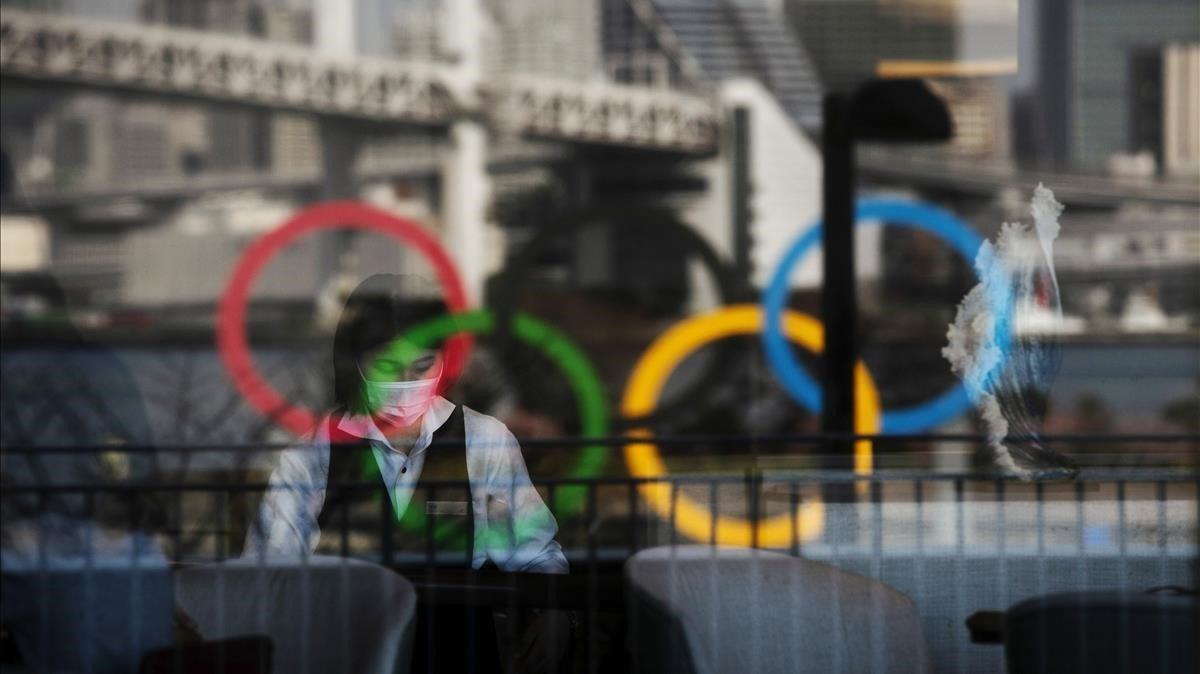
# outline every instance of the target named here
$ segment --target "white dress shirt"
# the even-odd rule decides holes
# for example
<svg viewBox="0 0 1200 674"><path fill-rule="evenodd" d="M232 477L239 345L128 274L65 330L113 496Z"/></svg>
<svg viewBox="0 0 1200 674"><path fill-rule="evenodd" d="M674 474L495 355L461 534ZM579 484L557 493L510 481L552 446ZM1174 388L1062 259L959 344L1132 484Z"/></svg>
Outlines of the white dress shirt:
<svg viewBox="0 0 1200 674"><path fill-rule="evenodd" d="M479 569L488 558L502 570L566 573L569 566L556 539L557 523L531 482L517 440L501 421L463 406L467 472L471 486L475 536L472 566ZM310 441L283 451L264 497L256 523L249 528L245 548L245 555L305 555L315 550L320 534L317 519L323 505L329 468L330 442L327 421L319 425ZM421 421L420 433L408 454L395 450L369 416L345 416L338 422L338 430L369 441L381 475L389 491L397 518L402 515L408 506L422 471L427 451L456 451L457 447L430 447L433 433L447 421L456 406L439 396Z"/></svg>

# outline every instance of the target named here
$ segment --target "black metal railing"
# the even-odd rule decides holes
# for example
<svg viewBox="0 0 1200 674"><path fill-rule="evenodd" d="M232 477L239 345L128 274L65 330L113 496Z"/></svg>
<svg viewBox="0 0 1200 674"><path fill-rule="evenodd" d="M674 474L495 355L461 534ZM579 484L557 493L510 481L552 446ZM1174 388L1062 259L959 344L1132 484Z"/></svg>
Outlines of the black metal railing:
<svg viewBox="0 0 1200 674"><path fill-rule="evenodd" d="M1073 478L1019 480L969 468L974 449L912 455L891 448L951 442L979 444L978 436L853 436L873 441L877 469L868 476L845 470L818 470L819 457L727 451L734 447L822 446L832 438L822 435L739 438L655 438L663 449L717 448L743 460L742 468L640 479L611 470L597 477L533 477L533 485L557 516L558 538L572 569L566 576L504 573L457 568L430 554L394 552L389 543L404 535L389 516L375 519L383 529L361 529L353 516L332 520L333 553L383 563L410 579L423 597L436 592L437 601L481 603L514 616L529 608L571 611L578 617L580 666L595 672L619 650L625 597L621 571L624 561L644 548L684 543L721 544L714 523L708 537L681 534L678 503L683 496L706 512L710 524L723 517L757 522L786 515L792 520L788 539L765 542L753 537L744 544L815 559L889 583L913 597L925 621L931 652L939 669L964 671L997 665L1000 652L971 644L962 621L975 610L1004 608L1023 597L1064 589L1129 589L1194 584L1189 566L1196 550L1198 476L1193 451L1200 443L1197 436L1058 436L1048 442L1120 449L1155 446L1152 452L1078 455L1079 471ZM0 498L11 513L10 504L33 504L33 512L49 510L55 499L68 496L80 500L85 516L101 517L100 501L118 501L127 528L145 528L145 509L161 510L156 533L168 560L183 567L238 557L264 491L270 487L266 468L222 471L219 460L202 472L134 483L88 484L9 484ZM283 445L247 447L2 448L7 457L103 452L228 455L232 452L271 453ZM589 445L624 445L630 438L569 438L522 442L527 457ZM375 512L388 512L391 502L378 480L328 484L365 495ZM802 531L799 509L821 503L821 532ZM646 489L669 489L670 506L664 514L647 507ZM468 487L456 482L423 481L427 499L437 500L437 491ZM845 501L823 502L823 486L848 484ZM569 491L582 495L578 510L557 508ZM422 540L433 540L429 530L417 534Z"/></svg>

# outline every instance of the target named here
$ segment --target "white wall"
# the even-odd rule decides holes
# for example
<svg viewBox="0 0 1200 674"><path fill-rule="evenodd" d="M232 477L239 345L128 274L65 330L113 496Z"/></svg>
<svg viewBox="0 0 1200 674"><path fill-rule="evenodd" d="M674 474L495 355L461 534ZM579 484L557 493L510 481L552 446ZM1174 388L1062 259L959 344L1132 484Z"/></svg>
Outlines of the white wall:
<svg viewBox="0 0 1200 674"><path fill-rule="evenodd" d="M751 177L753 189L752 262L754 268L752 278L757 287L764 288L787 247L821 215L822 155L817 145L799 130L771 94L755 79L739 79L725 82L719 92L722 105L727 111L739 106L749 108L751 117ZM702 163L697 171L708 178L710 186L708 193L689 207L684 214L723 256L730 256L732 238L729 149L727 137L720 156ZM856 258L858 277L864 279L878 278L880 269L880 227L859 227L856 238ZM815 249L790 275L792 288L814 288L820 285L822 271L819 250Z"/></svg>
<svg viewBox="0 0 1200 674"><path fill-rule="evenodd" d="M45 269L49 261L49 233L45 221L38 217L9 215L0 217L0 271L12 273L36 271Z"/></svg>

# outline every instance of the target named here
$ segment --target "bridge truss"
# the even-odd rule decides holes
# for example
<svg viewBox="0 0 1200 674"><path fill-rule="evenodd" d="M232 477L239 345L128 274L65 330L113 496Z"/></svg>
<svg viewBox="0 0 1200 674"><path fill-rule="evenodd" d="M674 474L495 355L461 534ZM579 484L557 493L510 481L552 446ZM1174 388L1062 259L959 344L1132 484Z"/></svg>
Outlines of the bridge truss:
<svg viewBox="0 0 1200 674"><path fill-rule="evenodd" d="M338 59L319 53L315 48L168 27L96 21L76 17L6 9L0 17L0 72L5 76L138 91L401 124L445 125L462 116L478 116L497 128L535 138L594 144L604 144L691 154L711 154L717 147L719 120L716 104L701 95L610 83L527 76L503 76L472 85L452 65L361 57Z"/></svg>

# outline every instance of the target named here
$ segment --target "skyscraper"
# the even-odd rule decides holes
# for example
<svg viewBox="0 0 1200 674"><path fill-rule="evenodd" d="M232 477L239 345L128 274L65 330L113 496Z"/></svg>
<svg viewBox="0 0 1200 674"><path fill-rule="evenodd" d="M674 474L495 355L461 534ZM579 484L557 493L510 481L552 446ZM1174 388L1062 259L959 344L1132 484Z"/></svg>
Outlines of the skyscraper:
<svg viewBox="0 0 1200 674"><path fill-rule="evenodd" d="M1161 0L1153 3L1134 0L1024 0L1021 5L1022 34L1017 97L1016 153L1023 162L1061 169L1100 169L1113 154L1151 152L1160 162L1164 156L1164 133L1163 52L1171 44L1195 44L1200 42L1200 6L1193 0Z"/></svg>

